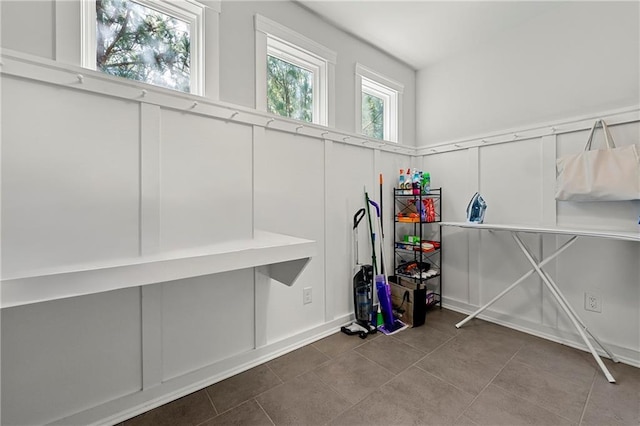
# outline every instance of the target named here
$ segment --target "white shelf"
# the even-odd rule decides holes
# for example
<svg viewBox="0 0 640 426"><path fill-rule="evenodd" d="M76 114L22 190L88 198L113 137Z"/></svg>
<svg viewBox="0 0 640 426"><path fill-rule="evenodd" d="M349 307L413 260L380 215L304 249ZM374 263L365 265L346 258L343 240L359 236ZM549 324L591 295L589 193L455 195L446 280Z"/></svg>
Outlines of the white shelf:
<svg viewBox="0 0 640 426"><path fill-rule="evenodd" d="M203 247L173 251L139 257L54 268L32 272L24 276L2 277L2 288L1 307L5 308L126 288L160 283L175 280L267 265L270 277L290 286L300 274L310 259L317 251L317 246L315 241L261 231L256 231L253 239L235 240Z"/></svg>

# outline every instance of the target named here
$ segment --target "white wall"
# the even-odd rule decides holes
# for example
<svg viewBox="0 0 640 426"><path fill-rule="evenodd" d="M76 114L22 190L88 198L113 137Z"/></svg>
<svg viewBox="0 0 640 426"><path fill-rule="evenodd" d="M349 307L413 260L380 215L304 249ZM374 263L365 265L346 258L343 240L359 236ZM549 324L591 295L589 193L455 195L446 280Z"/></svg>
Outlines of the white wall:
<svg viewBox="0 0 640 426"><path fill-rule="evenodd" d="M488 203L485 222L597 228L637 232L637 221L640 214L640 201L598 202L556 202L554 198L555 180L555 161L557 157L582 150L586 141L591 120L584 120L580 130L504 143L481 145L423 157L423 168L431 172L435 186L444 185L443 215L444 221L464 221L466 204L473 193L478 190ZM636 243L587 238L580 238L577 243L545 267L558 284L569 301L591 330L625 362L640 367L640 337L637 326L640 322L640 274L637 263L640 258L640 245ZM470 313L486 303L531 268L510 235L505 232L470 231L446 227L443 239L444 260L443 287L445 306ZM578 347L586 347L564 313L535 274L486 310L484 317L508 326ZM548 256L568 238L523 234L523 240L538 259ZM639 145L640 121L637 119L610 127L617 146ZM601 313L587 312L584 308L585 291L601 297L603 309ZM595 135L598 143L602 143L602 131Z"/></svg>
<svg viewBox="0 0 640 426"><path fill-rule="evenodd" d="M355 64L360 63L404 85L402 131L404 144L414 145L415 137L415 71L387 55L333 27L294 3L280 1L234 2L224 2L221 18L221 35L220 46L222 67L220 76L221 100L251 107L255 106L254 87L255 62L253 28L253 14L258 13L283 25L321 44L337 53L335 94L336 98L335 106L336 128L355 133Z"/></svg>
<svg viewBox="0 0 640 426"><path fill-rule="evenodd" d="M253 64L242 63L253 58L253 14L258 11L338 51L338 127L353 131L354 67L356 60L401 81L413 92L414 71L329 26L293 3L222 4L220 41L222 100L243 111L234 121L210 112L224 110L224 103L192 105L193 97L152 90L142 99L139 88L85 71L82 86L75 76L81 69L52 62L4 61L2 79L2 276L30 275L43 268L117 259L250 237L256 228L317 240L318 252L292 287L265 280L257 268L2 309L2 424L18 424L115 422L215 382L330 333L349 320L352 310L352 216L364 204L363 185L377 198L377 172L409 164L409 156L320 138L317 128L313 137L272 128L287 127L287 121L273 123L268 129L251 121L266 122L266 117L245 118L253 103ZM57 55L50 41L60 17L53 13L73 7L54 8L54 2L9 2L1 1L3 46L50 60ZM15 23L31 18L48 23L38 27L38 37L20 38L23 27ZM405 136L413 141L412 97L408 99ZM361 225L361 259L368 259L368 231ZM302 304L302 287L312 287L313 304ZM16 74L13 66L24 66L35 74Z"/></svg>
<svg viewBox="0 0 640 426"><path fill-rule="evenodd" d="M640 101L640 4L636 2L603 2L565 2L554 5L554 13L536 16L513 32L463 53L458 54L418 72L416 101L417 113L417 146L434 144L547 121L634 105Z"/></svg>

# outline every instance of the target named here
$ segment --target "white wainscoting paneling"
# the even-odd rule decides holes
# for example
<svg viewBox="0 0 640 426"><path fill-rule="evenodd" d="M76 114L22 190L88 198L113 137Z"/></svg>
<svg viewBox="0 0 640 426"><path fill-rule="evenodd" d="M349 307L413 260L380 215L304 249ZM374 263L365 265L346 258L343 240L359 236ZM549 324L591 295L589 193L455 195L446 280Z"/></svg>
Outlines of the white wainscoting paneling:
<svg viewBox="0 0 640 426"><path fill-rule="evenodd" d="M253 268L232 272L193 278L162 284L162 343L163 381L179 376L254 348Z"/></svg>
<svg viewBox="0 0 640 426"><path fill-rule="evenodd" d="M267 130L264 140L257 140L254 147L255 201L255 227L267 231L299 236L317 241L318 255L312 259L294 285L290 287L272 283L268 295L269 299L261 302L268 305L267 330L267 342L271 343L324 322L325 273L324 238L325 229L324 200L325 187L324 141L300 135ZM306 287L312 287L312 304L303 305L302 289Z"/></svg>
<svg viewBox="0 0 640 426"><path fill-rule="evenodd" d="M3 275L28 275L31 270L92 261L137 256L139 251L139 109L137 103L99 96L13 78L4 78L2 88L2 181Z"/></svg>
<svg viewBox="0 0 640 426"><path fill-rule="evenodd" d="M140 288L131 288L87 296L35 304L2 310L2 423L8 425L29 425L42 424L141 390L141 359Z"/></svg>
<svg viewBox="0 0 640 426"><path fill-rule="evenodd" d="M207 245L216 242L248 238L252 236L252 183L251 157L252 127L163 108L161 116L161 165L160 169L161 245L163 250Z"/></svg>

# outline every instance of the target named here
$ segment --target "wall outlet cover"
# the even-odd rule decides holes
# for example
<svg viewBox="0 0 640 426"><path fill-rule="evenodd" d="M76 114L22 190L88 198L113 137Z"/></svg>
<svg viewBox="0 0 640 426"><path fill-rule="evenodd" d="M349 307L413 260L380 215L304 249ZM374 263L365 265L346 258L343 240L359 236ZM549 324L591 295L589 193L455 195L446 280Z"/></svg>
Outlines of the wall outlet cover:
<svg viewBox="0 0 640 426"><path fill-rule="evenodd" d="M602 312L601 300L599 296L592 293L586 292L585 293L585 310L599 313Z"/></svg>

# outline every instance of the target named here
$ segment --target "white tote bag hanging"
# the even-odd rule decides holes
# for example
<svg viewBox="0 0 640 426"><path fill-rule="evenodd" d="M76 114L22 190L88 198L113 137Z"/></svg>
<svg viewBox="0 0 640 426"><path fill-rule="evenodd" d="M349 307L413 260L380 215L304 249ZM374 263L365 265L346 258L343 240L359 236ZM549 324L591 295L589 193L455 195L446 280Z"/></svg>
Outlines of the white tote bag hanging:
<svg viewBox="0 0 640 426"><path fill-rule="evenodd" d="M583 152L562 157L557 160L557 171L556 200L569 201L611 201L640 199L640 158L638 146L634 144L616 148L607 126L603 120L597 120L594 124ZM602 125L606 143L606 149L590 150L595 131L598 124Z"/></svg>

